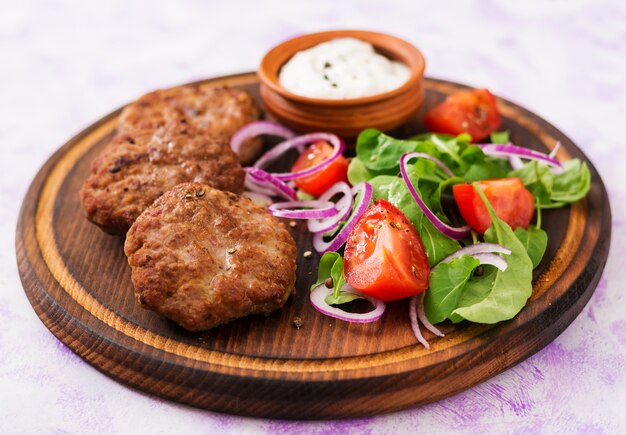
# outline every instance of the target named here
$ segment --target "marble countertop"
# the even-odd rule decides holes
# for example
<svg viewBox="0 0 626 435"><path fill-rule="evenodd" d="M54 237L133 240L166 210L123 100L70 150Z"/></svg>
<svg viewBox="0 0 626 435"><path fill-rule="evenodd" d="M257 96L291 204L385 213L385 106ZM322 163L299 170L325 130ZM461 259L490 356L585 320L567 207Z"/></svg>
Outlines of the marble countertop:
<svg viewBox="0 0 626 435"><path fill-rule="evenodd" d="M0 433L329 433L340 432L363 433L614 433L626 431L626 300L624 286L626 227L626 174L620 159L626 158L624 126L626 107L626 3L620 0L482 1L444 2L422 1L337 1L293 2L279 1L109 1L105 2L0 0L0 145L3 167L0 176L0 359ZM88 365L52 336L39 320L24 295L16 267L14 243L16 221L21 201L34 175L47 158L71 136L101 116L149 90L217 75L254 70L263 54L276 43L298 34L334 28L362 28L394 33L418 45L427 59L427 75L484 87L539 114L570 136L590 158L607 184L613 213L612 247L605 271L593 298L567 330L543 350L517 366L472 389L441 402L401 412L363 419L323 422L290 422L237 417L199 410L151 397L120 385Z"/></svg>

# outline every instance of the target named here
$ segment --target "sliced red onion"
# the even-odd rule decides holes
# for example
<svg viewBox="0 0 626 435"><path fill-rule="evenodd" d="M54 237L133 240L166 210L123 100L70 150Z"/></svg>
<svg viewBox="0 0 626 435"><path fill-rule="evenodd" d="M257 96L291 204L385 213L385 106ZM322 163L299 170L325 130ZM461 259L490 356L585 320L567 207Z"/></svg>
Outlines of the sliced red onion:
<svg viewBox="0 0 626 435"><path fill-rule="evenodd" d="M429 344L423 336L420 330L417 313L417 303L418 295L414 295L416 296L411 297L409 301L409 316L412 330L416 338L427 350L430 349Z"/></svg>
<svg viewBox="0 0 626 435"><path fill-rule="evenodd" d="M386 305L384 302L366 295L353 288L347 284L343 286L342 291L355 294L364 299L368 300L374 307L372 311L365 313L351 313L330 305L326 303L325 298L329 295L333 293L333 289L327 287L322 283L316 287L311 291L310 298L311 302L315 309L325 315L345 321L349 322L364 323L374 322L380 319L385 311Z"/></svg>
<svg viewBox="0 0 626 435"><path fill-rule="evenodd" d="M281 196L290 200L296 200L296 192L284 182L278 179L272 175L261 169L255 168L245 168L246 173L245 182L246 188L253 192L271 196Z"/></svg>
<svg viewBox="0 0 626 435"><path fill-rule="evenodd" d="M508 160L510 165L513 170L521 169L524 165L522 159L517 156L509 156Z"/></svg>
<svg viewBox="0 0 626 435"><path fill-rule="evenodd" d="M295 136L294 132L279 124L267 121L256 121L246 125L238 130L231 138L230 145L234 152L238 153L242 143L251 138L261 135L270 135L289 139Z"/></svg>
<svg viewBox="0 0 626 435"><path fill-rule="evenodd" d="M556 159L547 154L541 153L533 150L508 143L509 144L479 144L485 154L498 157L505 157L516 156L523 159L534 160L540 161L547 164L552 167L554 173L559 173L563 172L562 164Z"/></svg>
<svg viewBox="0 0 626 435"><path fill-rule="evenodd" d="M505 259L496 254L492 253L480 253L472 256L476 259L480 261L480 265L490 265L494 266L503 272L507 269L508 265Z"/></svg>
<svg viewBox="0 0 626 435"><path fill-rule="evenodd" d="M321 132L317 133L312 133L296 137L288 140L278 145L267 152L255 163L254 167L259 168L263 167L268 163L274 160L291 148L296 148L302 153L306 145L319 141L325 141L329 143L333 146L333 153L325 160L318 164L299 171L286 173L272 174L277 178L281 180L286 181L308 176L324 168L330 164L341 155L345 147L344 142L334 134Z"/></svg>
<svg viewBox="0 0 626 435"><path fill-rule="evenodd" d="M486 243L479 243L468 246L460 249L441 260L440 263L447 263L456 258L458 258L464 255L475 256L476 254L489 253L501 253L507 255L511 255L511 250L505 247L498 244L484 242Z"/></svg>
<svg viewBox="0 0 626 435"><path fill-rule="evenodd" d="M416 300L417 316L424 326L424 327L437 336L442 337L445 335L440 330L430 323L425 313L423 301L425 296L425 291L415 296Z"/></svg>
<svg viewBox="0 0 626 435"><path fill-rule="evenodd" d="M334 203L329 201L312 200L308 201L293 201L276 203L269 206L268 209L271 214L277 217L295 219L316 219L333 217L337 215L338 213Z"/></svg>
<svg viewBox="0 0 626 435"><path fill-rule="evenodd" d="M469 226L464 226L456 228L448 225L440 220L428 207L419 194L417 190L413 185L408 175L407 166L409 160L415 157L421 157L420 153L413 152L402 155L400 162L400 170L403 178L407 186L413 197L424 214L437 229L445 235L456 240L460 240L465 238L470 234L470 230Z"/></svg>
<svg viewBox="0 0 626 435"><path fill-rule="evenodd" d="M555 158L556 155L561 146L561 142L559 141L557 141L554 148L553 149L548 155L550 158Z"/></svg>
<svg viewBox="0 0 626 435"><path fill-rule="evenodd" d="M313 236L313 246L319 254L331 251L337 251L346 242L349 235L359 218L368 209L372 196L372 186L368 183L364 182L358 184L352 188L352 195L358 197L354 205L352 213L340 231L335 235L331 241L327 242L323 240L324 234L319 232Z"/></svg>
<svg viewBox="0 0 626 435"><path fill-rule="evenodd" d="M433 161L438 166L450 177L454 177L455 175L442 161L431 155L426 153L414 152L413 154L412 152L412 157L420 158L424 158Z"/></svg>
<svg viewBox="0 0 626 435"><path fill-rule="evenodd" d="M263 207L267 207L271 205L273 201L270 196L261 193L249 192L244 192L243 195L244 196L248 198L253 202L258 205Z"/></svg>
<svg viewBox="0 0 626 435"><path fill-rule="evenodd" d="M336 183L332 186L317 199L321 201L327 201L337 194L342 194L343 196L336 202L335 206L338 211L335 216L324 219L312 219L307 222L307 226L309 231L314 234L327 232L335 229L340 222L346 220L352 210L353 198L353 194L351 188L347 183L341 181Z"/></svg>

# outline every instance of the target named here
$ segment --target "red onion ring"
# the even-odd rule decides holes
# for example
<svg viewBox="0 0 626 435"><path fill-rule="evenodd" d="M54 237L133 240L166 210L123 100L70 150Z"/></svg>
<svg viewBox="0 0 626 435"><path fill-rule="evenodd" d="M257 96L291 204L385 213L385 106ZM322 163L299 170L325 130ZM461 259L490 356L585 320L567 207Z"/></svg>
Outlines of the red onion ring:
<svg viewBox="0 0 626 435"><path fill-rule="evenodd" d="M386 306L384 302L366 295L346 284L342 287L342 291L355 294L369 301L374 306L374 310L366 313L351 313L330 305L326 303L325 298L329 295L333 293L333 289L327 287L322 283L316 287L311 291L310 298L312 304L314 308L323 314L344 321L358 323L370 323L379 320L385 312Z"/></svg>
<svg viewBox="0 0 626 435"><path fill-rule="evenodd" d="M515 170L522 168L524 164L521 158L517 156L509 156L509 163L512 169Z"/></svg>
<svg viewBox="0 0 626 435"><path fill-rule="evenodd" d="M547 154L541 153L533 150L508 143L509 144L478 144L482 149L485 154L498 157L508 157L515 156L524 159L540 161L547 164L552 167L554 173L563 173L563 168L561 162Z"/></svg>
<svg viewBox="0 0 626 435"><path fill-rule="evenodd" d="M268 163L274 160L291 148L297 148L299 152L303 152L305 146L311 143L319 141L326 141L333 146L333 152L327 159L320 163L309 168L294 172L273 174L276 178L281 180L286 181L308 176L323 169L330 164L341 155L345 147L345 143L340 138L333 134L329 133L318 132L304 135L293 138L279 144L264 154L254 165L255 168L262 168Z"/></svg>
<svg viewBox="0 0 626 435"><path fill-rule="evenodd" d="M437 336L442 337L445 335L440 330L430 323L425 313L423 302L425 295L425 291L415 296L416 299L415 302L417 310L417 316L424 326L424 327Z"/></svg>
<svg viewBox="0 0 626 435"><path fill-rule="evenodd" d="M426 153L414 152L413 154L412 152L412 157L423 158L433 161L438 166L450 177L454 177L455 175L442 161L431 155Z"/></svg>
<svg viewBox="0 0 626 435"><path fill-rule="evenodd" d="M480 265L490 265L494 266L503 272L508 268L508 264L505 259L496 254L492 253L481 253L473 255L474 258L480 261Z"/></svg>
<svg viewBox="0 0 626 435"><path fill-rule="evenodd" d="M295 219L316 219L333 217L337 215L338 213L334 203L329 201L312 200L310 201L293 201L276 203L269 206L268 209L271 214L277 217ZM297 208L294 210L284 210L286 209Z"/></svg>
<svg viewBox="0 0 626 435"><path fill-rule="evenodd" d="M548 155L550 158L555 158L556 155L561 146L561 142L559 141L557 141L554 148L552 150Z"/></svg>
<svg viewBox="0 0 626 435"><path fill-rule="evenodd" d="M440 220L428 207L421 197L409 178L407 170L408 161L415 157L421 157L420 153L411 152L403 155L400 160L400 170L403 178L411 194L424 214L437 229L445 235L456 240L460 240L465 238L470 234L470 230L469 226L464 226L456 228L448 225Z"/></svg>
<svg viewBox="0 0 626 435"><path fill-rule="evenodd" d="M327 232L335 229L340 222L346 220L352 210L353 198L353 194L351 188L347 183L341 181L336 183L332 186L317 199L321 201L327 201L329 200L338 193L344 195L336 202L335 206L338 211L336 215L325 219L312 219L307 222L307 226L309 231L314 234Z"/></svg>
<svg viewBox="0 0 626 435"><path fill-rule="evenodd" d="M429 344L423 336L420 329L418 320L417 311L417 303L418 295L412 296L409 301L409 315L411 327L414 334L419 343L423 345L426 350L430 349Z"/></svg>
<svg viewBox="0 0 626 435"><path fill-rule="evenodd" d="M510 255L511 251L510 249L498 244L485 242L471 245L460 249L441 260L440 263L447 263L456 258L458 258L464 255L475 256L476 254L489 253L501 253L506 255Z"/></svg>
<svg viewBox="0 0 626 435"><path fill-rule="evenodd" d="M313 246L319 254L331 251L336 251L346 242L349 235L359 218L368 209L372 196L372 186L368 183L364 182L358 184L352 188L352 196L358 196L351 215L341 229L330 242L323 241L324 233L318 233L313 236Z"/></svg>
<svg viewBox="0 0 626 435"><path fill-rule="evenodd" d="M295 136L294 132L279 124L267 121L256 121L246 125L238 130L231 138L230 145L234 152L238 153L242 143L251 138L261 135L270 135L289 139Z"/></svg>
<svg viewBox="0 0 626 435"><path fill-rule="evenodd" d="M245 168L246 173L245 182L244 181L246 188L253 192L271 196L281 196L289 200L296 200L296 192L284 182L278 179L271 174L257 168Z"/></svg>

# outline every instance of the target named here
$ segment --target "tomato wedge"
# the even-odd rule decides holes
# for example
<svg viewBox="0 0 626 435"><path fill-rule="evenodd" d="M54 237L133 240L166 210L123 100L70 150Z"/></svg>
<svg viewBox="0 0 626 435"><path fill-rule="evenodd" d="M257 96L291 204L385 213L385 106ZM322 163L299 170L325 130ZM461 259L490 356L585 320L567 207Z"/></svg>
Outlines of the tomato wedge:
<svg viewBox="0 0 626 435"><path fill-rule="evenodd" d="M334 184L339 181L348 181L347 177L347 173L349 162L345 157L340 156L321 170L311 175L294 180L297 187L302 190L312 195L319 196ZM294 164L291 170L293 172L303 170L309 168L326 160L333 152L333 147L325 141L319 141L314 143L303 153L300 156Z"/></svg>
<svg viewBox="0 0 626 435"><path fill-rule="evenodd" d="M378 200L360 217L348 238L344 255L344 272L346 280L350 285L368 295L384 301L398 300L421 293L428 287L430 270L427 257L421 240L415 228L399 209L385 200Z"/></svg>
<svg viewBox="0 0 626 435"><path fill-rule="evenodd" d="M494 209L497 216L508 224L513 230L519 227L527 228L534 214L534 197L525 187L519 178L506 178L502 179L485 180L475 183L483 191ZM491 219L485 205L471 184L459 184L453 186L453 194L461 214L464 219L470 227L481 234L485 232L491 224Z"/></svg>
<svg viewBox="0 0 626 435"><path fill-rule="evenodd" d="M486 138L497 129L500 123L500 114L497 107L495 97L486 89L474 89L476 90L462 91L448 96L444 102L435 107L426 114L424 121L426 127L429 131L454 135L469 133L474 141L480 141Z"/></svg>

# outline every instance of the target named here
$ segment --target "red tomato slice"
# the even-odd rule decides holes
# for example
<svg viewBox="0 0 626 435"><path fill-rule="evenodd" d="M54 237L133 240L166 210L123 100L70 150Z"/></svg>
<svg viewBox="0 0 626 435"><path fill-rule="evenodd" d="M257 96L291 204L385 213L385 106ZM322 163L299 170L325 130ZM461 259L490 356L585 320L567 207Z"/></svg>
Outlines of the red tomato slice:
<svg viewBox="0 0 626 435"><path fill-rule="evenodd" d="M427 257L421 240L415 228L399 209L385 200L378 200L360 217L348 238L344 255L344 273L347 281L350 285L366 294L384 301L398 300L421 293L428 287L430 270Z"/></svg>
<svg viewBox="0 0 626 435"><path fill-rule="evenodd" d="M494 209L497 216L508 224L514 230L518 227L527 228L534 214L534 197L525 187L519 178L507 178L503 179L485 180L476 183L485 194ZM480 233L484 233L491 224L491 219L485 205L471 184L459 184L453 186L453 194L461 214L464 219L471 228Z"/></svg>
<svg viewBox="0 0 626 435"><path fill-rule="evenodd" d="M458 92L447 97L445 101L428 112L425 117L424 122L427 129L434 132L455 135L463 133L469 133L474 141L480 141L488 137L490 133L496 131L500 123L500 114L497 107L495 97L486 89L477 89L473 90Z"/></svg>
<svg viewBox="0 0 626 435"><path fill-rule="evenodd" d="M314 174L294 180L297 187L302 190L312 195L319 196L334 184L339 181L348 181L347 177L347 173L349 162L346 158L340 156L327 166ZM333 153L333 147L325 141L318 141L310 146L297 160L290 171L294 172L309 168L326 160Z"/></svg>

